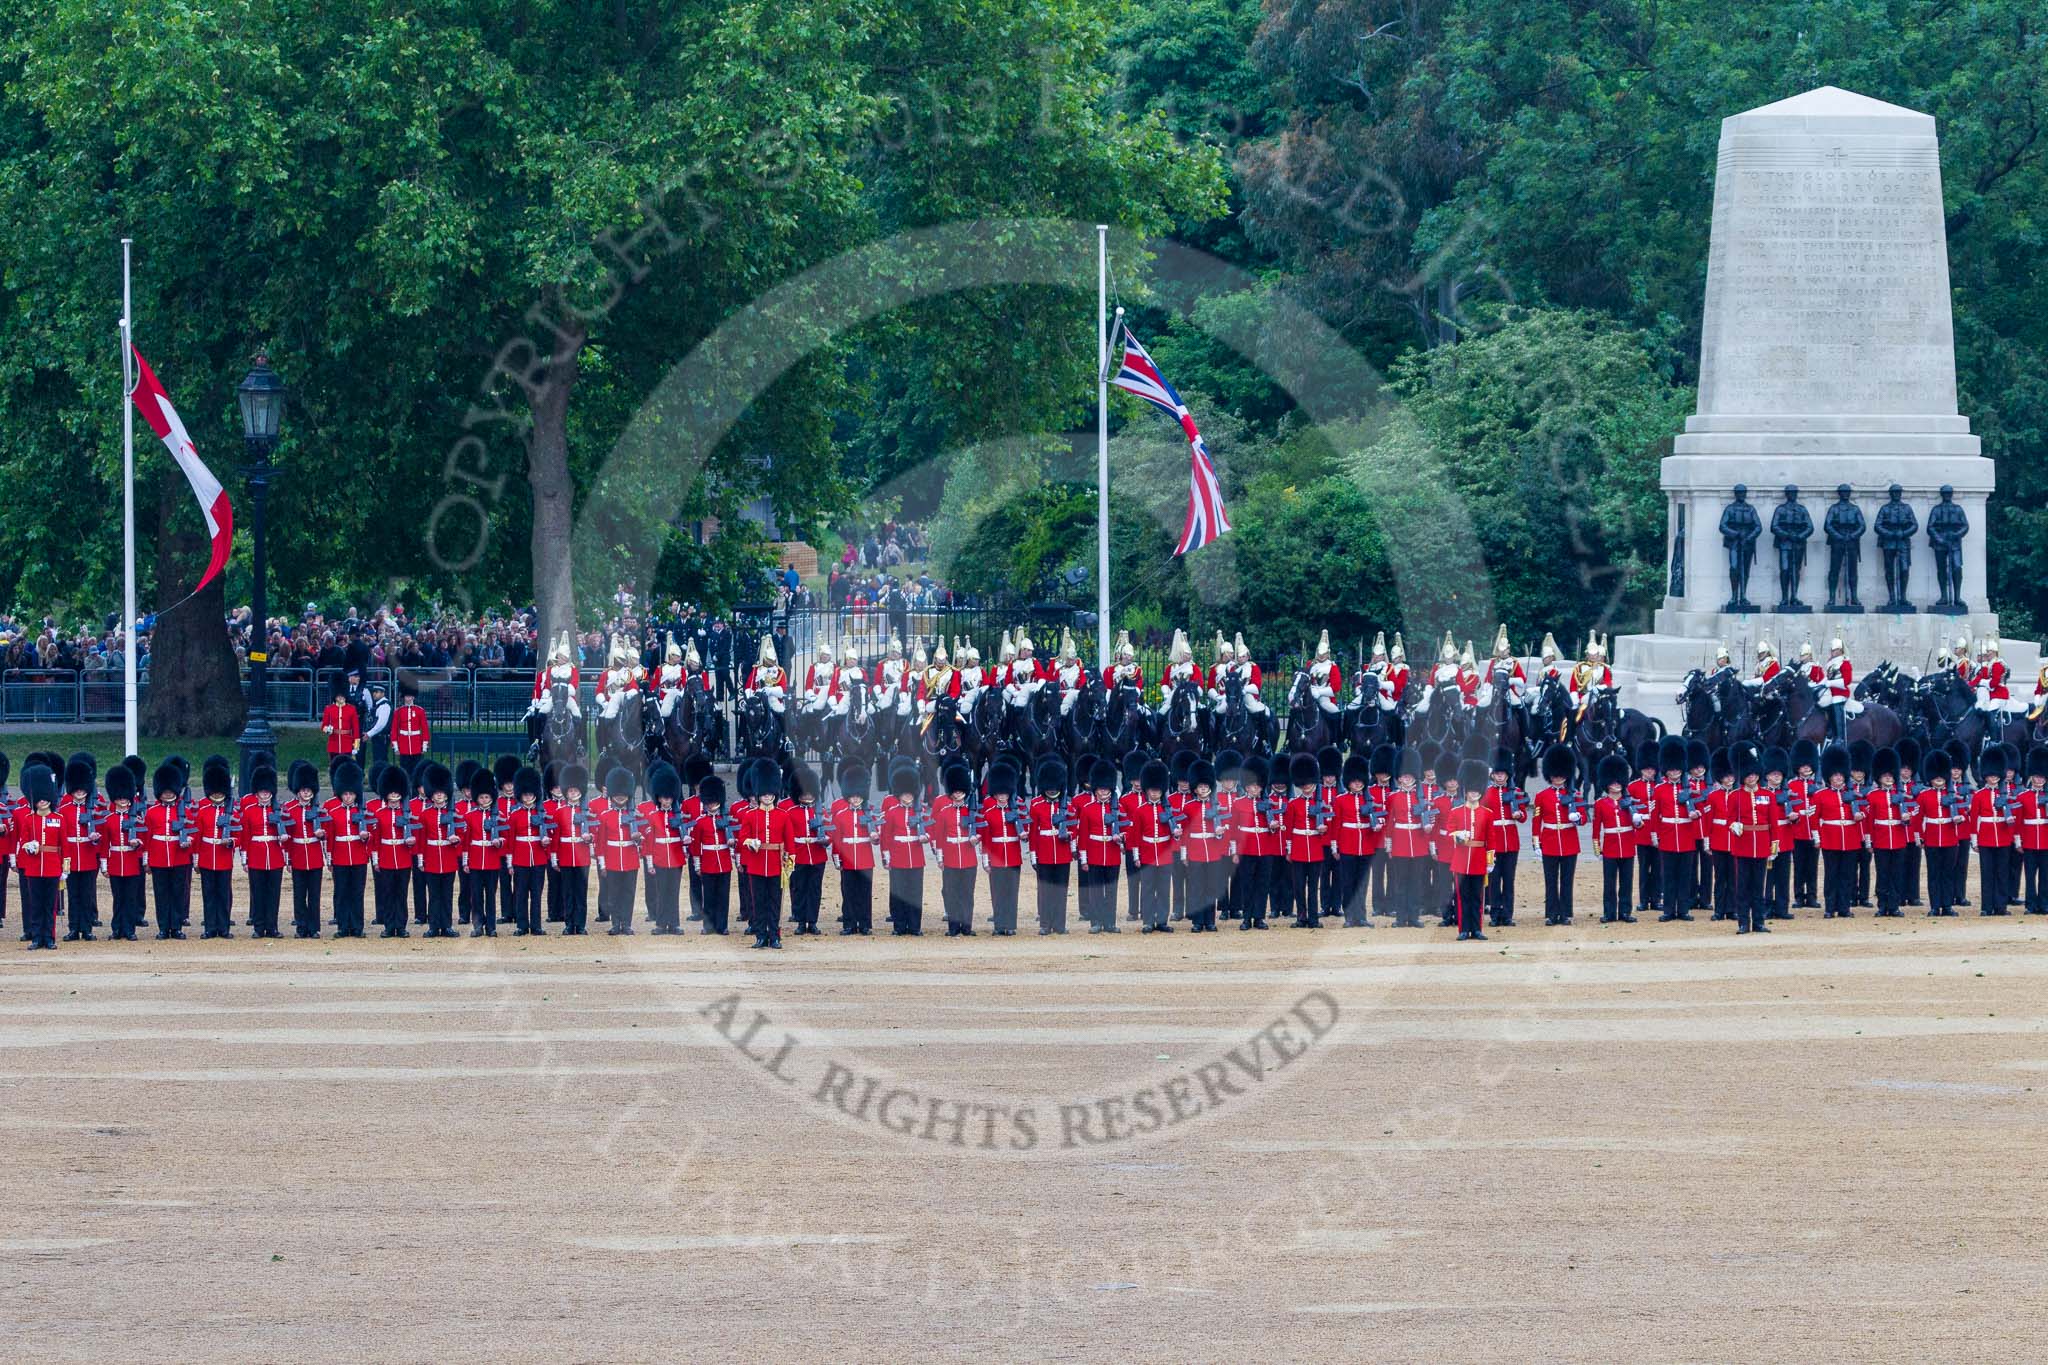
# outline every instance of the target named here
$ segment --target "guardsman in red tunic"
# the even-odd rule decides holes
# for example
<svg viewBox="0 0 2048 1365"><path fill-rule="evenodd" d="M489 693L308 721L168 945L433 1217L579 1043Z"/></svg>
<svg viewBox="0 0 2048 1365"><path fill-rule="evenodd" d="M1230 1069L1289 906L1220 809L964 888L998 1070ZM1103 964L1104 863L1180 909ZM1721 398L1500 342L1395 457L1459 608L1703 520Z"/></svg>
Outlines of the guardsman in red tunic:
<svg viewBox="0 0 2048 1365"><path fill-rule="evenodd" d="M1130 640L1128 631L1120 631L1115 645L1113 662L1103 668L1101 677L1104 688L1112 693L1119 686L1133 686L1141 695L1146 685L1143 666L1137 662L1135 649Z"/></svg>
<svg viewBox="0 0 2048 1365"><path fill-rule="evenodd" d="M685 838L681 829L682 781L677 769L663 760L649 765L646 776L649 799L638 805L640 854L652 935L676 935L681 933L681 889L686 863Z"/></svg>
<svg viewBox="0 0 2048 1365"><path fill-rule="evenodd" d="M134 772L124 765L114 765L105 776L105 789L109 804L100 821L101 848L112 900L110 927L114 940L135 942L136 932L146 918L144 883L144 838L140 812L136 806L137 786Z"/></svg>
<svg viewBox="0 0 2048 1365"><path fill-rule="evenodd" d="M1877 750L1872 760L1872 775L1876 786L1865 797L1864 834L1874 860L1874 882L1878 917L1902 917L1905 857L1911 838L1911 804L1897 788L1900 760L1896 750L1889 748Z"/></svg>
<svg viewBox="0 0 2048 1365"><path fill-rule="evenodd" d="M326 863L324 837L325 813L317 799L318 773L313 764L295 759L287 775L292 797L284 805L286 865L290 869L294 912L294 936L299 939L317 939L320 935L322 874Z"/></svg>
<svg viewBox="0 0 2048 1365"><path fill-rule="evenodd" d="M1227 895L1227 883L1230 810L1217 795L1217 770L1206 760L1198 760L1189 769L1190 787L1189 800L1184 804L1179 839L1188 879L1188 916L1191 932L1217 932L1217 909Z"/></svg>
<svg viewBox="0 0 2048 1365"><path fill-rule="evenodd" d="M1637 913L1647 914L1660 908L1661 898L1658 880L1658 856L1655 845L1654 792L1659 773L1659 741L1650 738L1641 744L1634 755L1635 777L1625 786L1635 821L1634 850Z"/></svg>
<svg viewBox="0 0 2048 1365"><path fill-rule="evenodd" d="M393 715L391 726L392 748L410 779L416 780L419 761L431 743L431 729L425 708L419 704L417 684L403 680L399 686L400 702Z"/></svg>
<svg viewBox="0 0 2048 1365"><path fill-rule="evenodd" d="M1491 927L1512 927L1514 908L1514 880L1521 847L1521 821L1528 817L1528 800L1522 788L1510 786L1513 760L1505 751L1497 751L1490 761L1487 786L1482 794L1482 803L1493 817L1490 827L1489 868L1487 891L1487 911ZM1551 922L1546 910L1546 923Z"/></svg>
<svg viewBox="0 0 2048 1365"><path fill-rule="evenodd" d="M414 847L414 816L410 804L410 784L402 769L388 764L377 774L377 801L370 810L370 841L373 855L372 882L375 920L382 928L382 938L409 937L407 896L415 860Z"/></svg>
<svg viewBox="0 0 2048 1365"><path fill-rule="evenodd" d="M1821 757L1821 774L1825 784L1813 797L1818 842L1823 866L1825 918L1852 917L1854 859L1863 846L1863 829L1860 799L1848 788L1849 755L1843 746L1830 744Z"/></svg>
<svg viewBox="0 0 2048 1365"><path fill-rule="evenodd" d="M1978 850L1980 916L2006 916L2013 886L2012 868L2017 822L2011 794L2005 787L2006 779L2014 773L2016 755L2004 745L1991 745L1979 760L1980 788L1971 796L1969 830Z"/></svg>
<svg viewBox="0 0 2048 1365"><path fill-rule="evenodd" d="M1078 797L1073 804L1076 842L1081 870L1081 915L1090 922L1090 933L1120 933L1115 917L1117 871L1123 864L1127 823L1116 800L1117 769L1108 759L1095 758L1088 773L1086 798Z"/></svg>
<svg viewBox="0 0 2048 1365"><path fill-rule="evenodd" d="M1388 859L1387 892L1396 927L1419 927L1431 850L1425 823L1425 802L1418 785L1422 770L1420 756L1411 748L1399 753L1395 785L1387 797L1383 821L1384 843Z"/></svg>
<svg viewBox="0 0 2048 1365"><path fill-rule="evenodd" d="M201 886L202 910L202 939L231 937L236 820L229 801L232 778L223 758L217 765L211 758L202 768L202 788L206 798L192 811L194 860Z"/></svg>
<svg viewBox="0 0 2048 1365"><path fill-rule="evenodd" d="M727 831L725 782L714 774L700 779L696 791L700 812L689 828L687 851L700 880L702 896L702 933L721 935L727 934L731 876L733 872L733 851Z"/></svg>
<svg viewBox="0 0 2048 1365"><path fill-rule="evenodd" d="M1793 841L1791 908L1819 908L1818 861L1818 817L1812 800L1822 785L1818 779L1819 749L1812 741L1799 740L1791 747L1790 760L1793 775L1786 785L1790 834Z"/></svg>
<svg viewBox="0 0 2048 1365"><path fill-rule="evenodd" d="M1628 761L1616 753L1603 756L1598 769L1597 783L1601 793L1593 808L1593 834L1602 862L1602 923L1634 922L1632 877L1639 850L1646 847L1640 833L1647 823L1648 801L1638 799L1630 789Z"/></svg>
<svg viewBox="0 0 2048 1365"><path fill-rule="evenodd" d="M1711 892L1712 920L1736 919L1734 904L1734 878L1736 871L1729 830L1728 799L1736 789L1736 758L1726 749L1715 752L1711 757L1710 769L1712 782L1704 808L1704 833L1711 871Z"/></svg>
<svg viewBox="0 0 2048 1365"><path fill-rule="evenodd" d="M355 705L347 699L345 686L339 680L331 685L329 702L322 711L321 725L330 773L341 760L354 758L361 746L361 715Z"/></svg>
<svg viewBox="0 0 2048 1365"><path fill-rule="evenodd" d="M17 835L16 866L21 878L24 926L32 950L55 949L55 926L59 888L65 864L64 821L58 810L60 797L58 775L45 763L30 763L23 771L23 803L13 818Z"/></svg>
<svg viewBox="0 0 2048 1365"><path fill-rule="evenodd" d="M1961 899L1963 882L1962 849L1967 818L1967 802L1958 794L1950 793L1950 757L1944 749L1933 748L1924 756L1925 784L1916 799L1915 829L1923 851L1927 877L1929 917L1955 917L1955 904Z"/></svg>
<svg viewBox="0 0 2048 1365"><path fill-rule="evenodd" d="M1168 801L1171 772L1167 765L1153 760L1142 765L1138 782L1139 799L1131 808L1123 839L1138 863L1134 886L1144 933L1170 933L1170 876L1177 859L1178 841L1173 822L1173 809ZM1308 760L1312 779L1315 761Z"/></svg>
<svg viewBox="0 0 2048 1365"><path fill-rule="evenodd" d="M363 774L358 764L346 759L333 767L330 781L334 792L323 808L327 863L332 873L335 937L363 937L365 887L371 853L371 831L368 811L363 804Z"/></svg>
<svg viewBox="0 0 2048 1365"><path fill-rule="evenodd" d="M1976 696L1977 709L1994 714L2002 714L2007 710L2010 698L2009 669L2000 656L2000 643L1994 635L1979 641L1979 661L1970 681Z"/></svg>
<svg viewBox="0 0 2048 1365"><path fill-rule="evenodd" d="M1738 761L1741 786L1727 793L1723 800L1733 872L1732 905L1738 933L1769 932L1765 921L1771 904L1764 892L1765 870L1775 850L1784 819L1776 795L1763 786L1760 765L1746 754Z"/></svg>
<svg viewBox="0 0 2048 1365"><path fill-rule="evenodd" d="M927 836L941 870L941 889L947 936L972 936L972 913L979 861L978 814L969 802L972 785L970 771L962 764L949 765L942 775L943 793L931 804Z"/></svg>
<svg viewBox="0 0 2048 1365"><path fill-rule="evenodd" d="M1284 800L1279 793L1267 793L1268 767L1266 759L1253 754L1242 759L1239 790L1234 799L1232 830L1236 869L1232 894L1241 931L1266 928L1269 912L1277 911L1281 896L1275 885L1282 873L1278 866L1283 849Z"/></svg>
<svg viewBox="0 0 2048 1365"><path fill-rule="evenodd" d="M2015 805L2016 835L2024 876L2024 911L2031 915L2048 914L2048 748L2036 747L2026 757L2026 787L2017 795Z"/></svg>
<svg viewBox="0 0 2048 1365"><path fill-rule="evenodd" d="M1449 851L1449 867L1454 880L1453 899L1460 940L1485 940L1482 925L1484 884L1488 868L1492 813L1482 804L1487 776L1486 765L1476 760L1465 760L1458 772L1459 803L1442 815L1442 826Z"/></svg>
<svg viewBox="0 0 2048 1365"><path fill-rule="evenodd" d="M739 810L736 837L741 874L749 880L749 890L742 899L750 914L749 930L753 933L757 950L781 948L782 878L786 850L782 842L782 827L777 808L782 792L782 773L772 760L755 762L750 780L751 801Z"/></svg>
<svg viewBox="0 0 2048 1365"><path fill-rule="evenodd" d="M567 935L583 935L588 927L588 871L592 862L595 818L585 803L589 775L583 765L569 764L560 769L562 799L548 802L545 807L552 836L550 856L563 885L563 932Z"/></svg>
<svg viewBox="0 0 2048 1365"><path fill-rule="evenodd" d="M1319 765L1314 756L1298 753L1288 759L1288 784L1291 789L1282 811L1282 873L1286 882L1282 893L1298 927L1318 928L1321 914L1321 875L1325 849L1329 841L1332 815L1318 791Z"/></svg>
<svg viewBox="0 0 2048 1365"><path fill-rule="evenodd" d="M499 915L498 896L511 831L505 813L499 809L496 776L488 769L480 768L470 776L469 799L459 817L462 860L471 877L471 937L486 936L495 937Z"/></svg>
<svg viewBox="0 0 2048 1365"><path fill-rule="evenodd" d="M1689 920L1695 883L1699 826L1687 799L1688 791L1684 773L1688 745L1683 737L1672 735L1661 740L1659 751L1660 781L1652 788L1651 828L1658 861L1658 879L1661 898L1660 921Z"/></svg>
<svg viewBox="0 0 2048 1365"><path fill-rule="evenodd" d="M1338 868L1337 897L1346 927L1365 927L1369 925L1368 891L1372 861L1378 850L1380 837L1374 811L1381 798L1370 791L1371 764L1364 755L1353 753L1343 761L1340 775L1344 789L1332 800L1331 846ZM1385 753L1381 760L1392 766L1391 753Z"/></svg>
<svg viewBox="0 0 2048 1365"><path fill-rule="evenodd" d="M782 823L780 837L789 858L789 887L793 931L799 935L817 935L822 899L824 869L830 854L830 833L819 805L819 778L808 766L799 765L795 774L794 799L777 810Z"/></svg>
<svg viewBox="0 0 2048 1365"><path fill-rule="evenodd" d="M80 752L64 765L58 812L64 828L62 849L66 865L65 904L67 915L66 941L93 941L98 918L97 889L101 859L101 841L95 765L91 757Z"/></svg>
<svg viewBox="0 0 2048 1365"><path fill-rule="evenodd" d="M1564 744L1552 744L1542 753L1541 774L1547 784L1535 798L1533 812L1534 831L1543 866L1546 924L1569 925L1574 918L1573 885L1577 860L1582 848L1581 834L1590 814L1583 799L1566 788L1576 769L1576 755Z"/></svg>
<svg viewBox="0 0 2048 1365"><path fill-rule="evenodd" d="M609 924L609 934L616 936L633 935L641 850L638 806L632 801L634 784L632 773L622 766L613 766L605 777L605 797L601 808L593 807L597 815L593 858L599 870L599 892L601 911Z"/></svg>
<svg viewBox="0 0 2048 1365"><path fill-rule="evenodd" d="M986 795L982 805L980 834L982 861L987 870L992 906L992 932L997 936L1015 936L1025 835L1019 830L1026 814L1017 797L1019 774L1009 763L998 760L990 765L985 781Z"/></svg>
<svg viewBox="0 0 2048 1365"><path fill-rule="evenodd" d="M249 921L253 936L259 939L281 938L278 922L284 870L288 855L288 835L277 799L277 773L267 765L253 769L249 797L240 814L237 842L250 887Z"/></svg>
<svg viewBox="0 0 2048 1365"><path fill-rule="evenodd" d="M451 938L456 936L453 924L454 882L461 865L464 831L462 818L455 809L453 774L443 764L429 763L420 768L422 798L416 811L413 850L418 876L426 885L427 938Z"/></svg>
<svg viewBox="0 0 2048 1365"><path fill-rule="evenodd" d="M874 871L877 857L877 842L868 803L872 788L871 771L863 764L850 761L840 768L841 797L832 804L827 816L833 860L839 870L841 898L841 936L871 934Z"/></svg>
<svg viewBox="0 0 2048 1365"><path fill-rule="evenodd" d="M1068 766L1057 757L1046 757L1036 768L1035 794L1028 806L1028 841L1035 873L1040 936L1067 933L1068 892L1077 851L1067 798ZM1064 815L1067 827L1062 829Z"/></svg>
<svg viewBox="0 0 2048 1365"><path fill-rule="evenodd" d="M890 794L882 803L881 855L889 874L889 913L893 935L899 936L922 935L924 840L916 827L919 814L916 798L921 784L915 763L898 759L890 774Z"/></svg>

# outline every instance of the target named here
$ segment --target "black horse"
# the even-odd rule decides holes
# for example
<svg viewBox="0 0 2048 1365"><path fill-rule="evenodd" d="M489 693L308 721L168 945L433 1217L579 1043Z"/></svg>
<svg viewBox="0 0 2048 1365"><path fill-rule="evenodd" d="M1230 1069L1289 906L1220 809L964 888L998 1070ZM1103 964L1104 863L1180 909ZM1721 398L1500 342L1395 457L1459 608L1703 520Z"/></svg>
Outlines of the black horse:
<svg viewBox="0 0 2048 1365"><path fill-rule="evenodd" d="M1228 749L1249 757L1255 756L1266 757L1272 753L1277 722L1270 712L1253 712L1245 702L1245 678L1233 670L1223 680L1223 702L1211 719L1212 740L1219 752Z"/></svg>
<svg viewBox="0 0 2048 1365"><path fill-rule="evenodd" d="M1718 669L1711 675L1696 667L1687 674L1677 699L1681 715L1683 733L1689 738L1699 738L1711 749L1719 749L1739 740L1755 740L1748 690L1730 669Z"/></svg>
<svg viewBox="0 0 2048 1365"><path fill-rule="evenodd" d="M1290 753L1316 753L1325 747L1335 744L1339 737L1335 720L1324 711L1313 694L1310 674L1305 670L1297 672L1290 690L1284 749Z"/></svg>
<svg viewBox="0 0 2048 1365"><path fill-rule="evenodd" d="M1166 698L1158 719L1157 749L1162 759L1170 762L1176 754L1184 750L1202 754L1210 752L1208 716L1201 704L1202 690L1193 680L1184 678L1175 683Z"/></svg>
<svg viewBox="0 0 2048 1365"><path fill-rule="evenodd" d="M1352 753L1366 756L1379 744L1400 744L1400 724L1398 710L1383 709L1379 704L1381 679L1379 673L1368 671L1357 676L1353 700L1340 711L1340 730Z"/></svg>
<svg viewBox="0 0 2048 1365"><path fill-rule="evenodd" d="M580 718L571 712L576 692L565 682L553 683L550 693L550 712L546 715L533 718L538 722L528 749L528 762L539 769L551 764L580 763L585 755L585 732Z"/></svg>
<svg viewBox="0 0 2048 1365"><path fill-rule="evenodd" d="M1596 685L1587 700L1583 714L1573 725L1570 743L1579 760L1581 773L1591 780L1601 757L1607 754L1617 754L1626 760L1632 773L1636 766L1635 760L1643 745L1663 738L1666 728L1661 721L1633 708L1621 708L1618 699L1618 688Z"/></svg>
<svg viewBox="0 0 2048 1365"><path fill-rule="evenodd" d="M636 688L628 688L620 695L616 716L599 718L597 725L597 747L595 780L600 783L613 768L625 768L637 782L644 772L645 758L645 726L643 720L643 694Z"/></svg>
<svg viewBox="0 0 2048 1365"><path fill-rule="evenodd" d="M748 758L769 757L781 762L787 751L787 738L782 716L775 712L764 695L751 691L742 701L738 709L738 742L741 756Z"/></svg>

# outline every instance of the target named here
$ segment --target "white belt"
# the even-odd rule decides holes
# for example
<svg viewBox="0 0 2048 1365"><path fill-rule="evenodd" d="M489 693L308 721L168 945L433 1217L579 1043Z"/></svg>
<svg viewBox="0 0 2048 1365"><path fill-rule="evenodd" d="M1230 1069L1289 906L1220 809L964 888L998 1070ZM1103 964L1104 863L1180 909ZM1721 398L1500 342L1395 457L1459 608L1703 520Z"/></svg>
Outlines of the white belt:
<svg viewBox="0 0 2048 1365"><path fill-rule="evenodd" d="M1554 823L1547 822L1541 827L1547 830L1564 830L1578 828L1577 822Z"/></svg>

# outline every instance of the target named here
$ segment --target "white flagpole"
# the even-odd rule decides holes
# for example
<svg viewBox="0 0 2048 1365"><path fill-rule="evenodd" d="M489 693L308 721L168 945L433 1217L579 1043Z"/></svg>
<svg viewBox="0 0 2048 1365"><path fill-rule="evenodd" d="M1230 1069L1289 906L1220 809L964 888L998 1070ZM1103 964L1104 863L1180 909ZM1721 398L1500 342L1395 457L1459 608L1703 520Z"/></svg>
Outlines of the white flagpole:
<svg viewBox="0 0 2048 1365"><path fill-rule="evenodd" d="M1098 225L1098 554L1097 571L1098 593L1097 668L1106 668L1110 662L1110 590L1109 586L1110 540L1108 429L1107 407L1108 397L1107 371L1111 340L1108 328L1107 291L1107 225Z"/></svg>
<svg viewBox="0 0 2048 1365"><path fill-rule="evenodd" d="M122 628L124 717L124 754L139 753L138 725L137 622L135 551L133 391L137 380L133 363L130 272L132 239L123 238L121 243L123 255L123 295L121 325L123 383L121 397L124 445L123 476L124 591Z"/></svg>

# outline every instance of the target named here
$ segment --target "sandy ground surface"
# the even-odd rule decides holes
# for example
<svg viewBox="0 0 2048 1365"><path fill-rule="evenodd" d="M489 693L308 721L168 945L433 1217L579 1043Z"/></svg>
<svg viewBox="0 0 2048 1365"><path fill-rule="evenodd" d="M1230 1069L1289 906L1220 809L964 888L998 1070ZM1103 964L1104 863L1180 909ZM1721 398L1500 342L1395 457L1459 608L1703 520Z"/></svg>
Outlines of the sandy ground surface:
<svg viewBox="0 0 2048 1365"><path fill-rule="evenodd" d="M435 942L97 943L31 955L15 942L14 895L0 961L0 1111L9 1177L0 1209L0 1349L9 1360L1192 1359L2041 1359L2048 944L2039 918L1823 922L1810 912L1761 941L1709 924L1516 928L1465 946L1440 929L898 940L796 939L779 955L696 936Z"/></svg>

